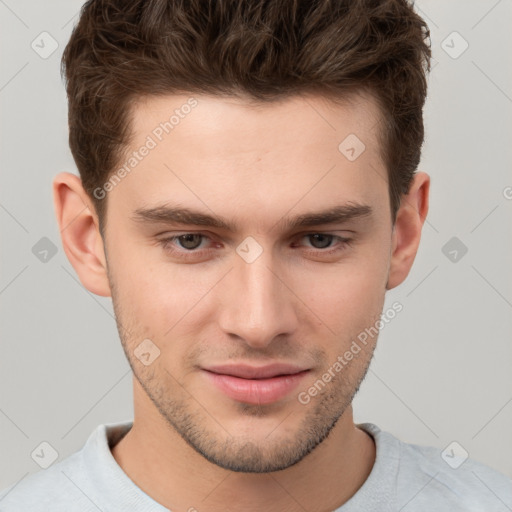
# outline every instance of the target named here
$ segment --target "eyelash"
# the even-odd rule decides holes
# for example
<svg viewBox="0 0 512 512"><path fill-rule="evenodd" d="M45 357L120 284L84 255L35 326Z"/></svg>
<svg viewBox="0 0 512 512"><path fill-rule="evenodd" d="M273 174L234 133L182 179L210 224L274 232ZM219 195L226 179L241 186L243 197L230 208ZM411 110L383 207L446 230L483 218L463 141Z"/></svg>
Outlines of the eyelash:
<svg viewBox="0 0 512 512"><path fill-rule="evenodd" d="M194 258L203 251L208 251L208 249L196 249L188 250L184 249L180 250L171 246L172 243L181 237L188 235L196 235L208 239L212 239L204 233L190 232L188 233L183 233L159 240L161 245L165 251L171 254L179 253L180 258L186 259L190 259ZM314 252L323 255L332 255L343 251L350 247L353 239L343 237L329 233L316 232L301 235L300 239L310 236L317 235L333 236L333 241L338 240L339 242L339 246L334 248L320 249L310 249L309 252L313 251Z"/></svg>

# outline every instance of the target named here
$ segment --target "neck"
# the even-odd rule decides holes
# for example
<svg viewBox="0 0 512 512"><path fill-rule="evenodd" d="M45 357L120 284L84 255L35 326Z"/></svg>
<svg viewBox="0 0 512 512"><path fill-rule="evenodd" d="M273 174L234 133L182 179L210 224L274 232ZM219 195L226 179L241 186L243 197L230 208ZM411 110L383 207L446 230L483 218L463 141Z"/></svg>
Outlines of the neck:
<svg viewBox="0 0 512 512"><path fill-rule="evenodd" d="M171 510L225 512L227 503L236 504L236 509L251 512L261 511L276 512L328 512L339 507L354 495L368 477L375 461L375 445L371 436L354 425L351 405L347 408L327 438L300 462L282 471L261 474L232 472L219 467L206 460L185 442L163 419L150 402L140 396L135 399L135 411L133 427L127 434L112 450L115 460L135 484L156 501Z"/></svg>

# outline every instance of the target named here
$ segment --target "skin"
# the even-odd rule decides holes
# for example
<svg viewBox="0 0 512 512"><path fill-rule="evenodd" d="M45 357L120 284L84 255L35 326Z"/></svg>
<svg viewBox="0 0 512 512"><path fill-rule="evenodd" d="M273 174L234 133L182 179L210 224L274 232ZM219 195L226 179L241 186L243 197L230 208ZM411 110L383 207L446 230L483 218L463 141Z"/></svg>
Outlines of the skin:
<svg viewBox="0 0 512 512"><path fill-rule="evenodd" d="M198 104L108 195L107 224L103 240L93 205L75 174L61 173L54 179L54 202L65 251L84 286L94 294L112 297L122 344L133 371L134 427L112 450L113 457L132 480L151 497L172 511L330 511L340 506L356 493L370 474L376 456L373 438L354 425L351 402L367 372L377 339L377 335L307 404L299 403L297 394L311 387L365 329L375 325L383 311L385 292L405 281L416 255L428 206L430 177L418 172L392 226L387 177L378 142L380 112L372 97L360 94L336 105L321 96L295 96L274 104L255 106L247 100L197 95ZM275 403L252 405L230 398L210 383L202 368L212 364L239 363L260 366L276 361L296 364L309 370L292 392ZM134 221L134 211L168 202L222 217L238 224L235 233L217 227ZM132 151L140 147L155 127L188 100L188 95L143 99L134 107ZM337 223L288 230L282 220L350 202L371 205L373 214ZM349 161L338 149L338 144L354 132L367 148L355 161ZM146 367L133 352L145 338L159 348L161 354ZM263 249L259 257L249 264L235 250L250 235ZM204 234L187 245L174 239L165 249L161 239L188 233ZM336 236L351 238L351 244L342 246ZM314 234L335 235L331 238L316 240Z"/></svg>

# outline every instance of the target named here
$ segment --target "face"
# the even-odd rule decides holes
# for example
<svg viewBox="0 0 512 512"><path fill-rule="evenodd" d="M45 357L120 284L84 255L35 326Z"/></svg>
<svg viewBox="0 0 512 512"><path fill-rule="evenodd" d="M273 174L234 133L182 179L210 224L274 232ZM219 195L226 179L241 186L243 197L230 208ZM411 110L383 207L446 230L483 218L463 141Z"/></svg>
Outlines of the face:
<svg viewBox="0 0 512 512"><path fill-rule="evenodd" d="M378 108L370 96L356 96L341 106L316 96L292 97L278 103L256 106L242 100L196 95L194 107L189 96L170 96L142 101L135 107L130 154L145 145L128 174L109 188L105 248L112 299L123 347L139 384L168 425L205 458L228 470L250 472L276 471L296 464L324 440L351 402L369 366L377 338L369 339L341 370L335 365L364 330L375 326L382 312L389 270L392 232L387 178L378 143ZM352 133L366 146L360 155L360 142L338 146ZM177 109L178 114L167 134L161 124Z"/></svg>

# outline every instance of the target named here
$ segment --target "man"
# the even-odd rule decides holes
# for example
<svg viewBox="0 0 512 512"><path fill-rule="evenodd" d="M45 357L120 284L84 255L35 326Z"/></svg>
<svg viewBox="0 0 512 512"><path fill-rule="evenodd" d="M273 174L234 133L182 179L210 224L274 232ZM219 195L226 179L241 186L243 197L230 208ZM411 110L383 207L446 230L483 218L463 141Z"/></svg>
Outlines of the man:
<svg viewBox="0 0 512 512"><path fill-rule="evenodd" d="M94 294L112 297L120 337L134 376L134 422L98 426L81 451L4 491L0 503L2 511L292 511L499 511L512 507L511 480L472 459L454 470L441 459L438 449L404 443L370 423L354 425L351 403L370 366L387 291L403 283L412 267L428 210L430 176L417 170L423 138L422 113L430 55L427 26L406 1L240 1L94 0L86 3L63 56L69 102L70 145L81 177L62 173L54 179L54 200L64 248L83 285Z"/></svg>

